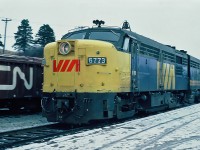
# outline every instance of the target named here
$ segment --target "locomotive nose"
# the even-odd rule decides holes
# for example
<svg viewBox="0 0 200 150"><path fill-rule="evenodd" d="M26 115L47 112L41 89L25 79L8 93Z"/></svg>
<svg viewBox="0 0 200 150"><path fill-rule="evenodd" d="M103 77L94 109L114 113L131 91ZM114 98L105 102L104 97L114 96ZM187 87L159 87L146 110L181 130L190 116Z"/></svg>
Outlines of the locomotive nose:
<svg viewBox="0 0 200 150"><path fill-rule="evenodd" d="M46 75L44 79L43 92L72 92L76 91L83 92L81 91L88 92L111 91L115 91L119 89L116 82L119 82L119 71L115 69L120 67L117 65L119 60L115 59L117 56L116 50L112 44L105 42L93 40L62 40L49 45L45 47L45 59L43 63L44 65L44 74Z"/></svg>
<svg viewBox="0 0 200 150"><path fill-rule="evenodd" d="M47 45L44 50L45 58L43 65L44 63L44 73L46 76L44 77L43 92L61 92L74 91L75 83L75 73L79 72L80 70L80 62L76 55L75 48L74 49L75 41L69 41L63 40L61 41L55 42Z"/></svg>

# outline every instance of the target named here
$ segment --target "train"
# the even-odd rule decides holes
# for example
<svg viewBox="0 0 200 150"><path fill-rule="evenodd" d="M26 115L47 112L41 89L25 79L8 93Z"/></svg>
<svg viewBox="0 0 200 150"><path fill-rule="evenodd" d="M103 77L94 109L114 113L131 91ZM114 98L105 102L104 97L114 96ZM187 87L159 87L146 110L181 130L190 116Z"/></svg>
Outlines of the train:
<svg viewBox="0 0 200 150"><path fill-rule="evenodd" d="M32 57L21 56L5 54L1 54L0 57L0 108L3 109L7 108L11 110L11 111L28 110L41 110L41 100L42 88L42 84L43 76L42 78L43 69L41 65L42 63L42 58Z"/></svg>
<svg viewBox="0 0 200 150"><path fill-rule="evenodd" d="M96 26L90 27L83 27L70 31L59 40L55 42L47 44L44 49L44 58L43 62L44 70L43 94L41 103L43 113L49 122L57 122L71 124L87 124L97 120L123 119L132 117L141 112L145 112L150 113L163 110L176 108L186 104L198 103L200 100L200 60L190 55L184 50L177 50L174 46L166 45L131 31L129 23L125 21L122 27L102 26L104 21L94 20Z"/></svg>

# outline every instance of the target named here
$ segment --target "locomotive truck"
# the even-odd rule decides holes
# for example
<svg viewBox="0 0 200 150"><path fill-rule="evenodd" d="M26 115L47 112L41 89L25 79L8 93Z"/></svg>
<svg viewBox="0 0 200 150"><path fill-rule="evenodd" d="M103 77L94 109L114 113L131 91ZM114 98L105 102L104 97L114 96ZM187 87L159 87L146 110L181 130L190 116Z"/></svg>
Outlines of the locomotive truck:
<svg viewBox="0 0 200 150"><path fill-rule="evenodd" d="M95 120L113 119L111 118L121 119L131 117L142 111L151 112L167 109L175 108L186 103L194 103L200 101L200 60L188 54L183 50L178 50L174 47L169 45L165 45L131 31L130 26L126 20L122 28L116 27L105 27L101 26L102 21L96 20L98 27L86 28L71 31L63 36L61 40L46 45L44 49L44 58L43 62L44 68L44 78L42 104L43 112L48 121L75 124L89 123Z"/></svg>

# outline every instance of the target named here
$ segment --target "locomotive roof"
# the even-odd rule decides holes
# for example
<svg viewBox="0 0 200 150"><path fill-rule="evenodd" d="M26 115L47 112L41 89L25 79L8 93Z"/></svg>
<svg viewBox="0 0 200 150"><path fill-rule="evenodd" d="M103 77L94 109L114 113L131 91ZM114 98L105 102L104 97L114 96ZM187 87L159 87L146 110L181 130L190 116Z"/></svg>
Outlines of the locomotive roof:
<svg viewBox="0 0 200 150"><path fill-rule="evenodd" d="M123 29L119 27L114 27L110 26L112 27L100 27L84 28L82 29L81 27L80 30L76 29L70 30L69 31L66 35L69 35L76 32L92 31L92 30L96 31L100 30L98 31L111 30L118 31L122 33L124 33L130 36L135 38L136 40L141 42L142 43L152 46L159 49L163 47L161 46L166 46L158 42L144 36L128 30ZM63 38L65 36L64 34Z"/></svg>
<svg viewBox="0 0 200 150"><path fill-rule="evenodd" d="M88 31L102 31L111 30L118 31L122 33L126 33L126 34L136 38L137 39L139 39L145 41L149 38L147 38L141 35L135 33L131 31L125 30L119 27L93 27L91 28L87 27L89 28L85 28L75 29L77 28L70 30L69 31L66 35L62 36L64 37L68 35L71 35L72 33ZM139 38L139 37L143 37L144 38ZM149 39L149 40L153 41L150 39Z"/></svg>
<svg viewBox="0 0 200 150"><path fill-rule="evenodd" d="M165 45L152 39L148 38L144 36L131 31L123 30L123 31L129 35L130 35L136 38L137 40L138 41L142 43L156 48L159 49L167 51L171 53L175 53L175 48Z"/></svg>
<svg viewBox="0 0 200 150"><path fill-rule="evenodd" d="M170 53L180 55L183 57L187 58L187 56L186 51L181 51L174 49L176 48L169 45L165 45L152 39L151 39L139 34L132 31L126 30L119 27L96 27L88 28L90 27L84 28L83 27L79 29L69 30L69 32L67 34L62 37L62 39L66 37L71 35L72 34L82 32L101 31L106 31L110 30L111 31L118 32L123 36L130 36L130 37L135 39L136 40L140 43L145 44L152 47L169 52ZM121 41L120 45L122 43Z"/></svg>

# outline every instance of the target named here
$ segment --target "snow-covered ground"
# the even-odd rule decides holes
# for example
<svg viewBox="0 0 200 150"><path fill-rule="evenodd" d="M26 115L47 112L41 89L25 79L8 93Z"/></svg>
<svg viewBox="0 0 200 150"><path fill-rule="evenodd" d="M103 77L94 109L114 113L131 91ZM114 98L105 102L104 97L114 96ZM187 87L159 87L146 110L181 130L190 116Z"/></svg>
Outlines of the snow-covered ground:
<svg viewBox="0 0 200 150"><path fill-rule="evenodd" d="M98 149L121 149L119 150L126 149L136 150L149 149L157 150L166 149L166 150L171 149L177 150L181 149L200 149L200 104L183 108L156 115L140 119L125 122L125 123L116 124L111 126L85 131L71 135L64 136L60 137L41 143L34 143L27 145L19 147L12 149L22 150L26 149L35 150L35 149L44 150L48 149L49 150L61 149L66 150L79 149L83 150Z"/></svg>
<svg viewBox="0 0 200 150"><path fill-rule="evenodd" d="M42 125L49 124L46 119L47 118L42 117L41 113L36 113L38 114L31 114L27 115L23 114L19 115L15 115L13 116L11 115L7 117L2 117L1 115L0 120L0 132L4 132L14 130L25 128L28 128Z"/></svg>

